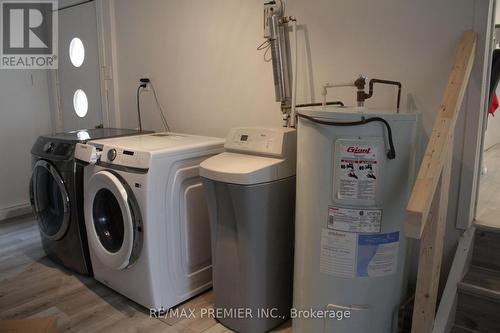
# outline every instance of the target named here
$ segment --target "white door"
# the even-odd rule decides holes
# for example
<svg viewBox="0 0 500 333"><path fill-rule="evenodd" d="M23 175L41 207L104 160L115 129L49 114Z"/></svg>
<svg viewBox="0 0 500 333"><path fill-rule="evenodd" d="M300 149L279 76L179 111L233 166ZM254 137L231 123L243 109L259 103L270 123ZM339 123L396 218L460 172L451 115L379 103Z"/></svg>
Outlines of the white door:
<svg viewBox="0 0 500 333"><path fill-rule="evenodd" d="M97 25L96 2L93 1L65 8L59 10L59 67L57 73L57 82L60 104L60 109L62 121L62 129L66 131L87 128L93 128L102 126L101 98Z"/></svg>

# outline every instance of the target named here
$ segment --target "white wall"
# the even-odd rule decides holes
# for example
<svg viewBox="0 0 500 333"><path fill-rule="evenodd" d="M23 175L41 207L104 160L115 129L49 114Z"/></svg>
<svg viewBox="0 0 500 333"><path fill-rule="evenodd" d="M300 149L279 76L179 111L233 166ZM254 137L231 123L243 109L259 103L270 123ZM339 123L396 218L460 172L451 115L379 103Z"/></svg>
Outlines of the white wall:
<svg viewBox="0 0 500 333"><path fill-rule="evenodd" d="M135 91L139 77L146 76L152 78L167 109L167 117L175 131L220 136L224 136L231 126L259 124L280 125L279 105L274 102L271 64L263 61L263 54L255 50L262 41L262 1L206 0L174 1L166 0L122 0L113 2L115 7L118 86L119 90L118 102L123 126L136 127ZM299 21L299 67L298 102L319 101L322 83L355 79L360 73L370 76L403 81L402 108L423 114L424 142L428 137L443 94L462 32L484 23L474 21L478 8L488 8L488 1L480 0L379 0L375 1L357 0L288 0L288 14L296 16ZM449 213L449 229L445 252L448 257L452 256L458 233L454 229L458 206L463 140L466 116L463 114L458 125ZM376 97L367 102L367 106L381 107L394 106L395 94L392 89L376 87ZM159 122L154 115L152 99L145 92L143 108L146 120L146 127L159 130ZM355 96L353 89L340 89L332 92L331 99L340 99L353 105ZM473 93L479 92L482 82L472 79ZM482 60L478 56L479 68Z"/></svg>
<svg viewBox="0 0 500 333"><path fill-rule="evenodd" d="M29 211L29 199L28 190L31 173L31 160L30 151L33 144L38 136L52 131L47 82L47 72L43 70L0 70L0 156L2 156L2 165L0 175L0 220L22 212Z"/></svg>
<svg viewBox="0 0 500 333"><path fill-rule="evenodd" d="M136 126L135 90L140 77L149 76L158 90L160 99L167 109L167 118L175 131L224 136L230 127L243 124L280 124L279 107L274 101L271 65L263 61L263 54L256 51L256 47L262 42L262 7L260 1L172 1L158 0L136 1L115 1L116 11L116 28L120 111L122 112L122 124L127 127ZM151 108L152 97L144 93L144 121L147 127L160 130L158 118Z"/></svg>
<svg viewBox="0 0 500 333"><path fill-rule="evenodd" d="M500 24L500 4L497 4L496 7L495 12L495 16L494 21L495 19L495 24Z"/></svg>
<svg viewBox="0 0 500 333"><path fill-rule="evenodd" d="M143 76L151 77L159 90L161 99L168 109L168 118L176 130L224 136L231 126L249 123L279 124L279 106L274 101L271 64L263 62L263 55L255 49L262 41L262 5L261 1L205 0L178 1L162 0L121 0L115 2L116 33L120 111L123 117L122 124L126 126L136 126L135 95L138 79ZM473 0L420 1L380 0L372 3L360 0L315 0L309 1L289 0L288 14L298 16L300 27L300 45L299 102L311 101L313 97L319 98L321 84L328 81L344 81L362 74L399 80L403 82L403 106L423 113L426 130L430 128L450 71L455 51L462 32L472 27ZM370 106L394 105L394 95L381 88L378 96L366 103ZM340 89L336 96L352 104L355 95L351 89ZM145 97L144 112L156 113L147 109L149 100ZM149 123L150 128L162 129L154 126L156 121ZM306 59L309 51L312 59Z"/></svg>

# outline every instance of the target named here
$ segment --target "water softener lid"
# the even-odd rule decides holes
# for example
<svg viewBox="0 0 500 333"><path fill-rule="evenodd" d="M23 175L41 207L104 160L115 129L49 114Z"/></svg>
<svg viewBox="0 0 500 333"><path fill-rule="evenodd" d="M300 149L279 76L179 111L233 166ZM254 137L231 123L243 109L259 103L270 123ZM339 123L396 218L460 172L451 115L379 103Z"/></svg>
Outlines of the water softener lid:
<svg viewBox="0 0 500 333"><path fill-rule="evenodd" d="M286 168L286 160L282 159L260 156L236 153L229 152L225 152L212 157L204 161L200 164L200 176L213 180L228 183L246 185L259 184L285 178L293 175L294 171L286 171L291 168Z"/></svg>

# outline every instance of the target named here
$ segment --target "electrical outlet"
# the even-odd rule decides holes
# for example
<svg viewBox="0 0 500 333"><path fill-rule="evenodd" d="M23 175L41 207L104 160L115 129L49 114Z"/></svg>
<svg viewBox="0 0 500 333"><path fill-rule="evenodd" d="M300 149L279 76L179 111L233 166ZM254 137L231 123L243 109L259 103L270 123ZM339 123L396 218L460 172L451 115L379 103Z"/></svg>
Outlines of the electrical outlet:
<svg viewBox="0 0 500 333"><path fill-rule="evenodd" d="M151 83L149 77L150 76L145 76L140 79L141 83L146 83L146 87L143 88L143 91L150 91L152 90ZM147 80L147 82L142 81L144 80Z"/></svg>

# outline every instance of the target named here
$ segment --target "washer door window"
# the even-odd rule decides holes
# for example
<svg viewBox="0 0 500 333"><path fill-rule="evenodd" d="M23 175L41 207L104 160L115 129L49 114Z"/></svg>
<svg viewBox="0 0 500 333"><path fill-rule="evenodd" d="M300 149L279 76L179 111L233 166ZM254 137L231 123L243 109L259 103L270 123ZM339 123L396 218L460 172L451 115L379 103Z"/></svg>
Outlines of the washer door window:
<svg viewBox="0 0 500 333"><path fill-rule="evenodd" d="M113 173L109 171L100 171L93 175L86 186L85 207L85 215L89 242L97 257L107 266L114 269L123 269L131 265L137 257L142 243L142 231L140 217L136 203L130 188Z"/></svg>
<svg viewBox="0 0 500 333"><path fill-rule="evenodd" d="M35 165L33 169L32 179L30 185L30 192L33 209L35 214L38 219L40 231L46 237L52 240L59 240L64 236L69 226L70 214L70 203L68 194L62 179L55 167L50 163L44 160L39 160Z"/></svg>
<svg viewBox="0 0 500 333"><path fill-rule="evenodd" d="M123 244L124 236L124 223L120 205L112 192L106 188L102 188L95 195L92 212L94 227L100 242L105 249L112 253L115 253L119 251Z"/></svg>

